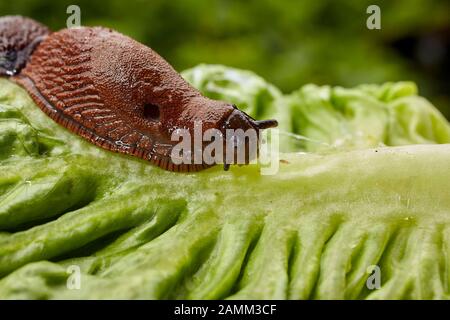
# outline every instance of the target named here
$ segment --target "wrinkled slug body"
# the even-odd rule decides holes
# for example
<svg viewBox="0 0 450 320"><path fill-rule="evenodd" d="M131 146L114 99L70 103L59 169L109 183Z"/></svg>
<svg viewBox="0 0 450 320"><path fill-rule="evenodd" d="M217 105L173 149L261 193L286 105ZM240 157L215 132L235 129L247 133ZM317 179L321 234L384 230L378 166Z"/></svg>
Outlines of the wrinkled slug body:
<svg viewBox="0 0 450 320"><path fill-rule="evenodd" d="M98 146L113 151L136 156L149 161L162 168L173 171L198 171L211 165L204 163L191 163L173 164L170 151L179 141L172 141L171 136L175 129L186 129L193 133L195 123L201 122L203 132L211 128L216 128L222 131L230 127L230 122L235 127L244 129L257 128L256 123L247 115L228 103L207 98L185 81L167 62L151 49L117 32L101 27L84 27L62 30L51 34L47 28L30 19L19 17L0 18L0 35L4 41L8 39L8 49L2 48L0 54L7 56L6 62L0 65L1 75L12 76L12 80L24 87L43 111L55 121ZM14 27L13 19L19 19L21 27ZM10 19L8 23L1 21L6 18Z"/></svg>

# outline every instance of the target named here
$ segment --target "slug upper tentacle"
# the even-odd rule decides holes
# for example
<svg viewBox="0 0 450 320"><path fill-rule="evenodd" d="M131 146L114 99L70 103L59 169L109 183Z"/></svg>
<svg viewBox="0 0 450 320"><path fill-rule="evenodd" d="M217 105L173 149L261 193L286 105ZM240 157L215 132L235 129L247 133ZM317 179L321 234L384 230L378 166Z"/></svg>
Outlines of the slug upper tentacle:
<svg viewBox="0 0 450 320"><path fill-rule="evenodd" d="M195 123L202 122L202 132L214 128L224 133L226 129L264 129L278 125L275 120L256 121L229 103L209 99L186 82L166 61L151 49L115 31L99 27L83 27L63 30L52 33L45 27L31 19L19 17L2 17L0 21L0 35L4 44L0 49L0 75L12 76L12 80L24 87L43 111L58 123L100 147L113 151L132 155L148 160L164 169L175 171L197 171L212 165L205 163L189 163L175 164L171 157L172 148L179 142L171 140L172 133L179 128L194 132ZM225 169L230 164L225 161Z"/></svg>

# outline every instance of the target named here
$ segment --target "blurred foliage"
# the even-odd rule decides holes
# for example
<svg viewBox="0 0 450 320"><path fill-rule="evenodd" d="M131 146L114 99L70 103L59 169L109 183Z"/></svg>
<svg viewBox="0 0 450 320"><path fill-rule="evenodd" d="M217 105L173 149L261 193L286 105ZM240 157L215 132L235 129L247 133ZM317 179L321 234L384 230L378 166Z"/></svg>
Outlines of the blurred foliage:
<svg viewBox="0 0 450 320"><path fill-rule="evenodd" d="M264 0L235 1L229 0L196 1L192 0L151 0L115 0L107 1L81 0L58 1L48 0L11 0L0 2L0 15L19 14L32 17L57 30L65 27L67 16L66 9L69 4L78 4L82 9L82 25L102 25L116 29L150 46L163 56L179 70L191 67L199 63L214 63L252 70L277 86L284 92L290 92L307 83L352 86L363 83L378 83L387 81L412 80L418 83L422 95L426 96L450 119L450 100L448 92L449 76L445 70L449 67L449 2L445 0L399 0L395 1L349 0L284 1ZM367 8L372 3L381 7L382 30L370 30L366 29Z"/></svg>

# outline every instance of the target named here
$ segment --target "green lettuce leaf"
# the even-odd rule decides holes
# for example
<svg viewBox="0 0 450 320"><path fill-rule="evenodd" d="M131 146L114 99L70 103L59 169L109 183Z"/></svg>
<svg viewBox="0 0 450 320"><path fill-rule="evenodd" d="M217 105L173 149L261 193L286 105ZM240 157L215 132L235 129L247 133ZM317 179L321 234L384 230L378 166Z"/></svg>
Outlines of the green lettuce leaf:
<svg viewBox="0 0 450 320"><path fill-rule="evenodd" d="M164 171L138 159L105 151L92 145L53 122L35 105L24 90L5 79L0 79L0 132L8 133L0 142L0 299L105 299L109 298L140 299L182 298L187 299L446 299L450 298L450 189L450 147L448 139L449 125L429 103L417 96L413 85L406 83L366 86L350 89L307 86L287 96L252 73L218 66L200 66L184 73L187 79L208 95L234 102L256 118L276 117L282 113L288 115L280 125L288 138L286 146L299 152L282 153L279 171L276 175L260 175L258 163L242 167L234 166L226 173L219 166L192 175ZM379 267L380 289L367 286L374 266ZM79 289L73 287L74 271L80 270Z"/></svg>
<svg viewBox="0 0 450 320"><path fill-rule="evenodd" d="M388 83L381 85L363 85L351 89L338 87L307 85L288 95L283 95L270 84L252 72L216 65L201 65L182 73L188 81L209 97L233 102L256 119L275 118L279 120L281 133L281 145L283 151L296 151L301 150L314 151L328 149L349 149L375 147L384 145L391 146L432 143L450 143L450 127L446 119L425 99L417 95L417 88L414 83L408 82Z"/></svg>

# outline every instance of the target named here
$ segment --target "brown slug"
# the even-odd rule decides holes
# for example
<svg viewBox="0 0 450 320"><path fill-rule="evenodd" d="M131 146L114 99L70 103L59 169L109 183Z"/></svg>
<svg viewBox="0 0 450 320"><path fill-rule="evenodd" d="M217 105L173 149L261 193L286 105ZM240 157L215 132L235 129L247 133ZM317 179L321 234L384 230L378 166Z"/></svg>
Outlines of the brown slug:
<svg viewBox="0 0 450 320"><path fill-rule="evenodd" d="M112 30L100 27L83 27L67 29L52 33L45 26L28 18L17 16L0 17L0 75L7 76L26 89L38 106L55 121L94 144L106 149L143 158L166 170L183 172L200 170L212 165L203 162L175 164L171 158L172 148L179 142L170 140L172 133L179 128L194 132L194 123L202 123L202 133L213 127L225 135L225 129L266 129L277 125L276 120L256 121L232 104L207 98L189 84L161 57L150 48L126 36ZM224 157L224 169L236 161L227 162Z"/></svg>

